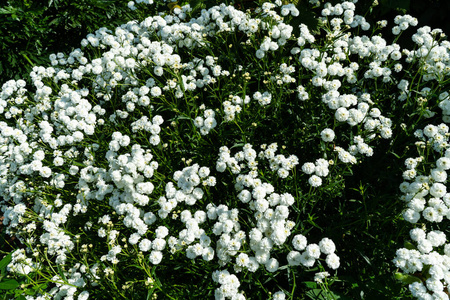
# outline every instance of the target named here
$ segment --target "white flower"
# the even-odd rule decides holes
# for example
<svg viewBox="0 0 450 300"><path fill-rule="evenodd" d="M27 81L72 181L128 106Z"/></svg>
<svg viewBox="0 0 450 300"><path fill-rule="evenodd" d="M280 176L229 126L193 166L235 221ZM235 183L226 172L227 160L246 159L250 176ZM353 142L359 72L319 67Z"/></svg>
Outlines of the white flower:
<svg viewBox="0 0 450 300"><path fill-rule="evenodd" d="M447 191L446 192L446 187L444 184L437 182L433 184L430 189L430 194L435 197L439 198L444 196L445 195Z"/></svg>
<svg viewBox="0 0 450 300"><path fill-rule="evenodd" d="M440 215L436 209L432 207L428 207L423 210L422 214L425 219L431 222L438 222L442 221L443 217L444 216Z"/></svg>
<svg viewBox="0 0 450 300"><path fill-rule="evenodd" d="M317 259L320 257L320 247L316 244L309 244L306 248L306 250L305 251L308 256L312 258Z"/></svg>
<svg viewBox="0 0 450 300"><path fill-rule="evenodd" d="M273 294L273 300L285 300L286 296L284 292L280 291L279 291Z"/></svg>
<svg viewBox="0 0 450 300"><path fill-rule="evenodd" d="M78 298L76 299L81 300L87 300L89 297L89 292L87 291L82 291L78 296Z"/></svg>
<svg viewBox="0 0 450 300"><path fill-rule="evenodd" d="M406 209L403 214L403 218L407 221L411 223L417 223L417 222L420 218L420 213L412 209Z"/></svg>
<svg viewBox="0 0 450 300"><path fill-rule="evenodd" d="M316 175L312 175L309 179L308 181L310 185L314 187L318 187L322 185L322 179Z"/></svg>
<svg viewBox="0 0 450 300"><path fill-rule="evenodd" d="M138 243L138 242L141 237L138 233L134 233L132 234L131 234L128 240L130 244L134 245Z"/></svg>
<svg viewBox="0 0 450 300"><path fill-rule="evenodd" d="M304 164L303 163L302 170L305 174L310 174L314 173L315 167L314 163L308 162Z"/></svg>
<svg viewBox="0 0 450 300"><path fill-rule="evenodd" d="M295 236L294 237L292 241L293 246L296 250L301 251L305 249L307 245L307 241L306 237L300 234L299 234Z"/></svg>
<svg viewBox="0 0 450 300"><path fill-rule="evenodd" d="M163 257L163 256L162 252L153 250L150 254L149 257L150 262L155 265L160 263Z"/></svg>
<svg viewBox="0 0 450 300"><path fill-rule="evenodd" d="M274 258L272 258L268 260L265 265L267 271L272 272L274 272L278 270L279 266L279 261Z"/></svg>
<svg viewBox="0 0 450 300"><path fill-rule="evenodd" d="M311 257L308 256L306 252L305 252L300 255L300 263L304 266L309 268L313 266L315 263L315 259Z"/></svg>
<svg viewBox="0 0 450 300"><path fill-rule="evenodd" d="M163 239L168 235L169 231L166 226L160 226L155 230L156 238Z"/></svg>
<svg viewBox="0 0 450 300"><path fill-rule="evenodd" d="M240 253L236 258L236 264L241 267L247 267L247 266L249 263L249 259L248 255L244 253Z"/></svg>
<svg viewBox="0 0 450 300"><path fill-rule="evenodd" d="M40 150L36 151L33 155L33 158L36 160L42 161L45 157L45 155L44 151Z"/></svg>
<svg viewBox="0 0 450 300"><path fill-rule="evenodd" d="M329 128L325 128L327 129L322 130L321 135L322 140L325 142L330 142L334 140L335 134L333 130Z"/></svg>
<svg viewBox="0 0 450 300"><path fill-rule="evenodd" d="M150 93L153 97L159 97L162 93L160 88L156 86L155 86L151 88Z"/></svg>
<svg viewBox="0 0 450 300"><path fill-rule="evenodd" d="M151 241L147 239L143 239L139 244L139 247L140 251L145 252L149 251L152 245Z"/></svg>
<svg viewBox="0 0 450 300"><path fill-rule="evenodd" d="M323 253L328 255L329 254L334 253L335 249L336 249L335 246L334 242L331 239L327 238L323 238L319 243L320 251Z"/></svg>
<svg viewBox="0 0 450 300"><path fill-rule="evenodd" d="M265 54L264 50L260 49L258 49L255 54L258 59L262 59L265 55Z"/></svg>
<svg viewBox="0 0 450 300"><path fill-rule="evenodd" d="M349 118L349 114L348 110L344 107L341 107L336 110L335 115L336 120L340 122L345 122Z"/></svg>
<svg viewBox="0 0 450 300"><path fill-rule="evenodd" d="M45 166L43 167L39 170L41 176L45 178L47 178L51 176L52 172L50 168Z"/></svg>
<svg viewBox="0 0 450 300"><path fill-rule="evenodd" d="M327 265L332 269L337 269L340 265L339 257L336 254L332 253L328 255L327 254L326 261Z"/></svg>
<svg viewBox="0 0 450 300"><path fill-rule="evenodd" d="M64 159L62 157L58 156L59 157L55 157L53 161L54 165L57 166L62 166L64 163Z"/></svg>
<svg viewBox="0 0 450 300"><path fill-rule="evenodd" d="M449 170L450 168L450 158L446 157L440 157L436 162L437 167L442 170Z"/></svg>
<svg viewBox="0 0 450 300"><path fill-rule="evenodd" d="M238 195L239 196L237 196L240 201L244 203L248 203L251 200L252 196L251 198L251 194L247 189L246 191L245 189L241 191Z"/></svg>
<svg viewBox="0 0 450 300"><path fill-rule="evenodd" d="M427 234L427 240L429 240L433 247L438 247L443 245L446 241L446 236L444 232L435 230L436 231L432 231Z"/></svg>

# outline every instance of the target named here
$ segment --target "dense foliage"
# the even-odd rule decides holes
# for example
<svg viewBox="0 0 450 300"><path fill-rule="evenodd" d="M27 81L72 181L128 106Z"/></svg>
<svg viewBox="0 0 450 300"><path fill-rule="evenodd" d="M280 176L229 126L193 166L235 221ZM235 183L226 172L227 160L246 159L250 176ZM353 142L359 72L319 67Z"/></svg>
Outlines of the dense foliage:
<svg viewBox="0 0 450 300"><path fill-rule="evenodd" d="M119 26L101 27L85 37L72 51L50 55L48 64L34 67L26 79L5 81L0 94L0 204L4 218L2 235L15 238L12 251L3 251L1 288L11 297L33 299L147 299L154 298L185 299L209 298L224 299L352 299L389 298L448 299L447 286L450 282L450 248L446 242L446 228L450 214L450 194L446 191L447 171L450 167L449 135L450 103L447 90L450 67L450 45L441 29L433 30L408 14L387 21L374 19L388 3L359 8L352 2L326 3L313 0L297 4L244 1L219 4L203 1L176 4L128 2L128 13L146 17ZM63 3L51 1L46 9ZM366 18L357 12L368 11Z"/></svg>
<svg viewBox="0 0 450 300"><path fill-rule="evenodd" d="M69 52L78 47L81 40L89 33L94 32L100 27L106 26L112 29L130 20L137 19L153 11L143 5L140 10L130 10L126 1L118 0L80 0L76 1L62 0L27 0L13 1L9 0L0 5L0 51L4 54L0 58L0 86L9 79L20 79L28 75L34 65L40 65L49 64L49 54L61 52Z"/></svg>
<svg viewBox="0 0 450 300"><path fill-rule="evenodd" d="M112 29L130 20L137 19L142 19L150 13L158 3L154 4L152 8L140 5L138 10L130 10L127 1L119 0L79 0L75 1L63 0L8 0L0 6L0 52L9 54L0 56L0 85L11 79L18 79L25 78L30 72L33 66L48 64L50 54L61 52L69 53L79 46L80 41L88 34L101 27ZM434 28L441 28L446 32L450 32L450 24L446 21L450 8L450 2L443 0L405 0L399 1L379 0L379 5L373 7L371 1L363 1L357 8L358 13L363 15L370 9L370 14L365 16L371 21L382 19L391 19L398 13L406 13L416 16L421 24L426 24ZM293 1L304 17L302 23L306 24L313 30L317 29L317 21L315 12L301 2L303 1ZM234 0L234 5L242 9L255 8L258 1L250 0ZM216 5L216 1L204 0L190 1L191 7L206 8Z"/></svg>

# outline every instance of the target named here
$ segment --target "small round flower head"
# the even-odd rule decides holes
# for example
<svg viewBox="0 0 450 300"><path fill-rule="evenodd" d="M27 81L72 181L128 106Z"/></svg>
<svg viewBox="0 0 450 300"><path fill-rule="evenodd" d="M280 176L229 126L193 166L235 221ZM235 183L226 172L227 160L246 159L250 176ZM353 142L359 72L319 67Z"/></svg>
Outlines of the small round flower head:
<svg viewBox="0 0 450 300"><path fill-rule="evenodd" d="M321 133L321 137L324 142L330 142L334 140L335 134L333 130L329 128L325 128Z"/></svg>
<svg viewBox="0 0 450 300"><path fill-rule="evenodd" d="M247 254L245 253L240 253L236 258L236 264L241 267L247 267L249 263L249 258Z"/></svg>
<svg viewBox="0 0 450 300"><path fill-rule="evenodd" d="M426 294L427 290L427 289L422 282L415 282L411 284L410 283L409 288L411 292L414 297L417 297L422 294Z"/></svg>
<svg viewBox="0 0 450 300"><path fill-rule="evenodd" d="M403 213L403 216L406 221L412 223L417 223L420 218L420 213L412 209L407 208Z"/></svg>
<svg viewBox="0 0 450 300"><path fill-rule="evenodd" d="M315 167L314 163L308 162L306 163L302 166L302 171L306 174L310 174L314 173L315 169Z"/></svg>
<svg viewBox="0 0 450 300"><path fill-rule="evenodd" d="M440 182L442 183L446 181L447 177L447 173L446 171L442 169L436 168L431 170L431 175L432 179L436 182Z"/></svg>
<svg viewBox="0 0 450 300"><path fill-rule="evenodd" d="M422 253L426 254L432 251L433 249L432 243L426 239L425 239L418 241L418 245L417 249Z"/></svg>
<svg viewBox="0 0 450 300"><path fill-rule="evenodd" d="M145 252L149 251L151 247L151 241L147 239L143 239L139 244L139 247L140 251Z"/></svg>
<svg viewBox="0 0 450 300"><path fill-rule="evenodd" d="M161 239L165 238L168 234L169 233L168 229L164 226L160 226L155 230L156 236L156 238L160 238Z"/></svg>
<svg viewBox="0 0 450 300"><path fill-rule="evenodd" d="M450 158L444 157L440 157L436 162L437 169L438 168L442 170L449 170L450 168Z"/></svg>
<svg viewBox="0 0 450 300"><path fill-rule="evenodd" d="M305 249L307 245L307 241L306 237L301 234L295 235L292 241L292 244L295 249L299 251L301 251Z"/></svg>
<svg viewBox="0 0 450 300"><path fill-rule="evenodd" d="M435 197L439 198L445 195L446 193L446 186L441 183L437 182L432 185L430 189L430 194Z"/></svg>
<svg viewBox="0 0 450 300"><path fill-rule="evenodd" d="M327 265L332 269L336 269L340 266L340 262L339 258L336 254L332 253L332 254L327 255L326 260Z"/></svg>
<svg viewBox="0 0 450 300"><path fill-rule="evenodd" d="M273 294L273 300L285 300L286 298L286 296L284 292L280 291L279 291Z"/></svg>
<svg viewBox="0 0 450 300"><path fill-rule="evenodd" d="M318 187L322 185L322 180L319 176L315 175L313 175L309 178L308 183L313 187Z"/></svg>
<svg viewBox="0 0 450 300"><path fill-rule="evenodd" d="M150 253L149 258L150 262L155 265L160 263L163 257L163 256L162 252L154 250Z"/></svg>
<svg viewBox="0 0 450 300"><path fill-rule="evenodd" d="M320 251L325 254L327 255L333 253L335 253L334 252L336 248L334 243L331 239L327 238L323 238L319 243Z"/></svg>
<svg viewBox="0 0 450 300"><path fill-rule="evenodd" d="M308 256L309 257L316 259L318 259L319 258L321 253L320 248L317 244L310 244L306 247L305 252Z"/></svg>
<svg viewBox="0 0 450 300"><path fill-rule="evenodd" d="M270 272L274 272L278 270L279 266L279 262L275 258L271 258L266 262L265 266L266 270Z"/></svg>

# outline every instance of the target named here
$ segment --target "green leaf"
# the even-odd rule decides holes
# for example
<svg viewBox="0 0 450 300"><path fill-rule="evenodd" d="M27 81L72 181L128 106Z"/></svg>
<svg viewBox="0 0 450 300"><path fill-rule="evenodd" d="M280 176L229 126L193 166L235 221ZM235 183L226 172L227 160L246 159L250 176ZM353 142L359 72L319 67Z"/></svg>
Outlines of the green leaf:
<svg viewBox="0 0 450 300"><path fill-rule="evenodd" d="M322 290L320 289L314 289L307 292L306 291L306 296L307 296L311 299L320 300L324 300L324 294Z"/></svg>
<svg viewBox="0 0 450 300"><path fill-rule="evenodd" d="M348 297L340 294L339 293L335 293L331 291L325 291L321 289L314 289L307 292L306 291L306 295L311 299L320 300L328 300L332 299L337 300L349 300L352 299Z"/></svg>
<svg viewBox="0 0 450 300"><path fill-rule="evenodd" d="M309 288L312 289L316 289L317 287L317 283L312 281L307 281L303 283Z"/></svg>
<svg viewBox="0 0 450 300"><path fill-rule="evenodd" d="M417 249L411 242L407 241L404 242L404 247L409 250L413 250Z"/></svg>
<svg viewBox="0 0 450 300"><path fill-rule="evenodd" d="M3 282L0 282L0 289L7 290L11 290L16 289L19 285L19 284L16 280L12 279L11 280L7 280Z"/></svg>
<svg viewBox="0 0 450 300"><path fill-rule="evenodd" d="M11 259L12 255L11 253L9 254L3 258L0 262L0 270L2 270L6 269L6 266L11 262L12 258Z"/></svg>
<svg viewBox="0 0 450 300"><path fill-rule="evenodd" d="M26 291L25 289L25 294L28 295L32 296L36 294L36 291L32 289L27 289Z"/></svg>
<svg viewBox="0 0 450 300"><path fill-rule="evenodd" d="M396 279L404 283L405 284L411 284L415 282L421 282L421 279L415 276L407 274L403 274L398 272L394 275Z"/></svg>

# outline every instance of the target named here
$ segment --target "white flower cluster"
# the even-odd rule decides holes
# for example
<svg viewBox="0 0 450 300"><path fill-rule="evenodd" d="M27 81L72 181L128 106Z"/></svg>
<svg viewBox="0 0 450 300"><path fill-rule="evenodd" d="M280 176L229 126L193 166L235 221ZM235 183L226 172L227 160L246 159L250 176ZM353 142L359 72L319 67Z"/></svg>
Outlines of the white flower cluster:
<svg viewBox="0 0 450 300"><path fill-rule="evenodd" d="M215 112L211 109L207 109L203 111L203 117L201 116L196 117L194 121L194 125L198 128L199 128L202 135L206 135L213 129L217 126L217 122L215 118Z"/></svg>
<svg viewBox="0 0 450 300"><path fill-rule="evenodd" d="M160 264L163 258L163 251L168 245L172 253L185 249L187 259L194 259L200 257L206 261L211 261L217 256L219 265L223 266L235 260L234 271L239 272L245 269L251 272L256 272L262 264L268 272L276 272L279 267L279 261L269 253L275 248L285 244L295 223L288 220L289 208L295 201L292 195L286 193L281 195L274 192L273 186L268 183L264 183L257 177L257 173L253 172L254 176L239 174L236 181L237 197L242 203L246 203L253 212L257 226L249 231L248 235L242 230L239 221L239 209L231 209L222 204L217 206L211 203L206 206L206 211L198 210L193 214L188 210L183 210L180 215L181 220L186 228L179 230L178 238L170 235L166 227L160 226L155 230L156 238L152 241L143 238L139 244L139 249L143 252L151 251L149 257L151 264ZM203 198L204 193L199 185L214 186L215 178L211 176L208 168L199 166L196 164L174 173L177 189L173 183L167 183L166 188L166 195L158 200L160 207L159 214L160 218L165 218L182 202L191 207ZM216 299L245 299L238 291L240 283L237 277L225 270L213 273L213 280L219 283L220 287L216 289ZM324 238L316 249L313 244L306 246L306 251L302 257L308 258L308 266L312 266L320 253L324 253L328 255L326 260L329 267L335 270L339 265L339 258L334 254L335 248L334 244L331 240ZM286 158L281 155L275 160L276 144L272 144L259 153L259 157L273 160L274 166L285 165L295 166L296 162L295 157ZM257 154L250 145L245 145L243 151L235 156L241 156L256 172L257 160ZM200 226L208 220L216 220L212 227L213 234L218 237L214 242ZM143 217L148 225L154 223L156 217L147 215ZM248 243L253 252L253 256L241 248L244 243ZM101 223L108 223L109 217L105 216L101 218ZM220 166L226 154L222 154L218 162ZM104 258L115 257L115 253L108 253ZM226 147L221 147L221 153L229 153ZM113 252L119 247L115 246L109 252ZM139 237L131 243L136 244ZM314 260L311 265L312 256ZM295 243L294 248L298 249ZM232 162L227 162L232 166Z"/></svg>
<svg viewBox="0 0 450 300"><path fill-rule="evenodd" d="M409 15L405 15L401 16L396 16L394 19L394 23L398 25L392 28L392 32L394 35L398 35L399 34L403 31L409 28L409 26L417 26L418 24L418 20L415 18Z"/></svg>
<svg viewBox="0 0 450 300"><path fill-rule="evenodd" d="M441 108L443 116L442 117L443 122L448 123L450 123L450 99L449 94L448 92L444 92L440 94L439 97L440 102L439 103L439 107Z"/></svg>
<svg viewBox="0 0 450 300"><path fill-rule="evenodd" d="M258 18L223 4L199 12L197 18L188 19L190 5L175 8L172 14L152 16L140 23L130 22L112 31L102 28L82 41L81 46L101 49L102 57L90 60L80 48L67 55L60 53L50 56L52 67L34 67L31 76L35 92L31 94L23 80L7 81L0 92L0 200L6 231L33 246L44 245L60 266L70 261L66 252L73 250L76 240L64 230L74 216L89 217L92 209L101 207L101 217L86 223L85 230L95 227L95 232L108 247L101 257L103 267L95 266L87 273L86 266L77 264L64 273L67 281L55 276L56 286L50 294L59 297L86 299L89 294L82 287L96 284L99 272L107 277L114 274L112 267L120 262L126 242L147 255L152 265L162 263L166 249L173 254L184 250L188 259L210 261L221 267L213 275L213 280L221 286L216 291L216 298L244 299L238 277L224 269L229 264L237 275L262 269L268 272L277 272L286 254L289 266L312 267L323 253L328 267L336 270L340 264L333 241L324 237L318 244L308 242L302 234L293 234L295 223L288 218L297 200L289 193L276 193L273 185L260 179L261 165L266 163L279 180L289 177L299 162L298 156L277 154L278 144L262 145L258 154L249 143L233 156L227 147L221 147L216 166L218 172L229 170L234 177L236 195L231 197L244 211L226 204L210 203L205 194L217 183L209 168L194 164L174 173L172 182L160 186L159 165L151 149L161 147L162 116L154 114L162 103L167 104L212 86L235 71L219 64L219 58L194 51L214 45L208 40L239 33L248 38L242 47L249 47L258 59L274 54L290 41L296 43L290 51L289 63L283 63L264 75L278 88L296 87L297 97L306 106L319 94L317 105L332 110L337 127L323 129L320 136L327 146L340 139L338 126L362 127L365 135L355 135L347 148L334 146L340 162L355 164L359 155L372 156L373 148L368 144L379 133L385 140L391 137L392 121L382 115L369 91L359 89L358 80L381 80L383 84L395 83L400 91L400 101L410 96L408 80L397 81L391 74L402 70L401 64L395 63L405 55L408 63L417 58L423 63L426 80L439 80L450 71L448 53L450 42L437 43L435 37L439 32L421 28L412 38L420 47L415 51L402 51L397 44L388 45L382 37L354 36L344 31L349 26L367 30L371 27L362 16L355 15L355 1L325 6L322 13L329 46L315 45L316 39L304 24L299 25L300 37L293 37L293 27L283 22L285 16L298 16L296 5L266 3L256 10ZM445 185L450 159L446 151L429 175L416 176L416 166L421 159L409 159L404 177L415 182L401 184L409 206L404 218L417 222L422 214L427 221L438 222L449 215L449 198ZM247 95L238 91L227 91L228 99L222 102L224 122L234 121L252 99L267 109L280 101L279 94L267 83L265 88ZM302 164L302 171L310 176L308 183L316 188L330 172L329 167L335 161L320 159ZM202 135L208 135L217 125L216 114L220 109L205 109L204 104L200 115L188 116ZM416 135L424 135L437 151L447 149L448 127L430 125ZM10 271L26 275L39 266L18 249L8 267ZM442 247L442 233L435 231L420 239L422 255L432 253L429 247ZM170 232L166 226L154 224L159 220L169 222L169 216L182 222L179 232ZM417 22L413 17L396 17L397 30L404 30ZM444 92L440 97L445 122L450 120L450 101ZM152 4L151 0L137 0L128 4L132 10L139 3ZM43 234L33 240L28 234L38 228ZM438 283L432 282L427 288L439 294ZM398 267L409 266L410 258L403 257ZM272 299L285 299L284 292L276 292ZM367 60L367 66L350 60L354 58ZM244 228L242 218L255 225ZM300 81L304 78L311 79L312 87ZM329 275L324 273L316 276L318 281ZM123 231L115 228L116 217ZM128 130L119 129L125 121ZM37 218L30 222L28 212ZM246 66L237 66L238 71L245 70ZM349 92L348 85L356 86Z"/></svg>
<svg viewBox="0 0 450 300"><path fill-rule="evenodd" d="M265 106L271 103L272 97L271 93L270 93L266 91L261 94L262 93L258 91L253 94L253 99L258 101L258 102L261 106Z"/></svg>
<svg viewBox="0 0 450 300"><path fill-rule="evenodd" d="M66 253L67 253L73 250L75 245L68 234L65 232L64 228L58 227L65 224L68 216L72 208L72 204L67 204L57 213L51 213L50 221L46 219L43 224L43 228L46 232L40 236L39 242L48 247L48 254L52 255L56 255L56 262L59 264L64 264L67 258Z"/></svg>
<svg viewBox="0 0 450 300"><path fill-rule="evenodd" d="M343 21L347 25L354 27L360 26L364 30L366 31L370 29L370 24L366 21L364 17L358 15L354 15L355 8L356 8L354 3L348 1L342 2L344 3L339 3L334 6L330 3L326 3L321 13L323 17L336 16L343 16L343 18L333 18L328 22L333 26L333 30L341 30L340 25Z"/></svg>
<svg viewBox="0 0 450 300"><path fill-rule="evenodd" d="M20 237L38 223L27 223L25 215L28 208L38 214L44 233L39 239L27 241L32 245L44 244L60 265L67 262L67 251L73 250L74 242L62 229L72 217L89 212L91 207L107 199L107 206L118 216L125 228L134 230L126 239L132 245L137 245L142 252L150 252L149 259L152 264L160 263L167 243L172 250L188 244L186 254L190 259L200 255L207 260L214 258L214 250L209 244L207 236L197 229L205 220L204 214L197 210L192 219L184 216L187 231L180 231L178 239L158 232L152 241L145 236L158 217L147 209L155 187L151 181L159 166L148 147L159 145L163 117L152 114L154 103L165 93L181 98L183 94L216 82L216 77L230 75L210 56L184 63L174 49L192 49L206 45L205 39L221 32L240 30L249 35L264 27L272 32L271 37L282 46L291 35L292 27L280 22L274 26L256 20L230 6L221 5L201 12L201 16L186 23L181 22L190 8L186 5L173 15L149 17L141 23L131 22L112 31L102 28L82 41L82 47L96 47L103 51L102 57L89 61L82 50L76 49L70 55L58 54L51 57L52 68L34 67L31 76L36 91L33 98L29 98L24 80L8 81L1 89L0 110L6 121L14 118L13 122L1 122L1 140L0 155L2 209L5 219L6 232ZM258 178L251 177L255 183L246 186L255 194L251 204L257 214L263 241L254 240L252 248L269 250L275 245L283 244L293 226L292 222L287 221L287 207L293 203L293 197L287 194L277 195L269 184L263 184L267 191L258 186ZM199 184L215 186L215 178L209 175L209 169L194 166L174 174L178 189L170 184L166 185L166 196L159 199L158 218L166 218L180 202L192 206L204 196ZM215 249L220 261L227 261L244 235L238 228L234 209L220 214L221 206L216 213L222 230ZM100 258L105 263L118 264L123 248L119 243L122 232L114 229L109 215L105 214L98 219L97 235L108 243L111 249ZM287 158L272 151L275 146L270 146L264 156L271 161L271 167L281 178L285 178L298 162L295 156ZM201 120L194 120L203 135L216 126L214 110L205 110ZM76 189L50 202L44 201L39 196L50 187L62 190L70 182ZM249 269L257 268L260 263L273 272L278 268L278 261L263 252ZM165 82L149 78L144 85L135 77L144 67L149 67L154 78L169 77ZM130 122L130 133L114 131L110 137L101 135L126 120ZM248 148L241 153L250 168L256 167L256 151ZM232 101L236 113L241 105L249 103L250 97L233 96ZM134 144L140 131L151 134L144 145ZM258 100L262 106L270 104L272 95L265 91ZM80 278L75 272L64 272L71 284ZM295 6L283 6L283 13L297 14ZM15 259L10 270L26 269ZM93 79L88 88L80 86L85 78ZM263 196L268 192L272 198L270 209ZM287 65L280 70L288 75L294 71ZM91 141L99 138L107 144L106 148ZM19 180L19 176L28 178L37 175L39 180ZM114 272L109 266L103 270L107 277ZM164 69L173 70L178 75L171 78ZM30 208L25 207L25 199L36 203ZM60 84L60 90L53 90L49 84ZM159 42L149 39L153 35L159 37ZM237 169L242 158L235 157ZM120 96L119 103L115 103L117 90ZM76 291L72 288L65 294L72 295ZM244 187L245 179L240 177L239 182ZM233 234L233 239L227 240L226 234ZM192 236L201 242L194 245ZM80 291L79 297L84 298L86 293ZM66 288L62 285L57 288L62 291ZM120 110L110 104L120 105ZM276 219L273 226L268 222ZM65 202L74 200L74 205ZM105 131L100 127L107 124Z"/></svg>
<svg viewBox="0 0 450 300"><path fill-rule="evenodd" d="M322 185L322 181L321 177L326 177L329 173L329 163L327 160L323 159L317 159L315 163L309 162L303 164L302 169L303 172L308 175L313 174L309 179L308 181L311 186L316 187L320 186Z"/></svg>
<svg viewBox="0 0 450 300"><path fill-rule="evenodd" d="M291 251L287 256L288 264L294 266L302 265L306 267L312 267L317 259L319 259L320 255L323 254L327 255L326 260L327 266L332 269L337 269L340 265L340 260L338 256L334 253L335 249L335 245L333 241L328 238L324 238L320 241L318 245L313 243L307 245L307 238L300 234L293 237L292 244L295 250ZM302 253L298 252L300 251L305 251Z"/></svg>
<svg viewBox="0 0 450 300"><path fill-rule="evenodd" d="M11 258L11 262L8 264L7 269L9 272L16 273L23 275L26 275L33 271L36 267L36 265L32 260L32 259L27 257L24 249L18 249L13 252L12 253Z"/></svg>
<svg viewBox="0 0 450 300"><path fill-rule="evenodd" d="M216 180L214 176L209 176L209 168L205 167L201 167L197 164L192 165L194 166L187 167L180 171L176 171L173 178L177 181L178 191L172 183L167 183L165 188L166 196L159 199L158 202L160 206L158 213L161 218L166 218L169 213L178 205L176 204L183 202L190 206L194 205L196 201L202 199L204 192L198 185L209 186L215 186Z"/></svg>
<svg viewBox="0 0 450 300"><path fill-rule="evenodd" d="M277 175L281 178L287 178L289 175L289 171L299 164L298 156L294 155L289 155L289 157L286 157L282 154L276 154L278 147L277 143L271 143L270 145L262 144L261 147L262 150L258 153L258 158L263 158L269 161L270 165L270 169L277 172ZM244 147L244 151L249 145ZM247 165L251 168L252 166L251 164Z"/></svg>
<svg viewBox="0 0 450 300"><path fill-rule="evenodd" d="M447 173L450 168L450 154L448 138L449 127L445 124L441 124L437 126L429 124L422 130L420 130L415 133L422 141L416 143L419 148L431 147L435 152L445 154L436 160L434 166L428 173L418 172L422 167L425 162L422 157L405 159L405 164L407 169L403 174L404 182L400 185L400 189L403 194L400 198L406 202L408 208L404 211L403 216L405 220L411 223L417 223L421 217L430 222L440 222L445 218L450 219L450 193L447 193L446 182L448 174Z"/></svg>
<svg viewBox="0 0 450 300"><path fill-rule="evenodd" d="M300 47L304 46L306 43L307 41L310 45L311 44L315 42L315 38L314 35L311 34L308 28L305 24L299 24L300 34L298 38L297 39L297 45ZM297 54L300 50L300 48L296 47L295 47L291 50L291 54Z"/></svg>
<svg viewBox="0 0 450 300"><path fill-rule="evenodd" d="M282 22L283 18L280 16L273 10L277 5L267 2L262 5L262 7L257 9L256 12L262 12L262 16L271 16L271 22L267 22L263 21L259 22L262 29L269 30L268 36L266 36L258 49L255 54L258 59L262 59L268 51L275 51L279 49L279 46L285 45L287 41L292 35L293 27ZM282 8L282 14L286 14L290 13L294 15L298 15L298 10L293 6L291 6ZM274 24L270 24L274 22L275 20Z"/></svg>
<svg viewBox="0 0 450 300"><path fill-rule="evenodd" d="M48 298L43 298L37 297L36 299L50 299L48 296L50 296L54 299L65 297L72 298L76 297L81 300L85 300L89 298L89 291L83 291L76 295L78 289L81 289L87 285L87 281L83 277L100 279L95 275L90 275L95 273L99 270L97 264L88 268L85 264L76 263L75 265L65 272L66 281L61 275L55 275L51 280L57 285L51 289L48 293L47 297ZM94 282L91 284L96 285L96 283Z"/></svg>
<svg viewBox="0 0 450 300"><path fill-rule="evenodd" d="M296 79L290 75L296 71L295 67L293 65L289 65L289 66L285 63L281 63L279 72L280 71L279 75L273 76L270 77L270 80L274 82L278 85L288 84L297 82L296 81Z"/></svg>
<svg viewBox="0 0 450 300"><path fill-rule="evenodd" d="M240 285L239 279L234 274L230 274L226 269L221 271L216 271L212 274L212 278L214 282L219 283L221 286L215 290L215 299L219 300L221 299L225 299L229 298L235 300L242 300L246 298L237 291Z"/></svg>
<svg viewBox="0 0 450 300"><path fill-rule="evenodd" d="M445 36L441 29L435 29L431 30L427 25L418 29L416 33L412 37L413 42L417 43L418 49L408 53L408 60L418 59L420 62L425 72L423 77L425 81L435 80L439 81L443 80L444 76L448 75L450 70L449 63L450 58L449 53L450 45L449 41L440 39Z"/></svg>
<svg viewBox="0 0 450 300"><path fill-rule="evenodd" d="M234 120L236 115L240 113L245 105L250 103L251 99L248 95L245 95L244 99L236 95L229 95L229 100L224 101L223 104L223 108L225 116L224 115L224 120L225 122L229 122Z"/></svg>
<svg viewBox="0 0 450 300"><path fill-rule="evenodd" d="M160 125L162 124L163 120L161 116L157 115L157 116L153 117L152 121L149 120L147 116L144 116L134 122L130 124L132 132L137 132L141 130L151 133L151 138L150 136L149 141L152 145L156 146L160 143L160 139L159 134L161 131Z"/></svg>
<svg viewBox="0 0 450 300"><path fill-rule="evenodd" d="M450 152L448 140L449 127L443 123L437 126L429 124L422 130L415 131L415 135L419 140L416 144L420 153L430 150L434 152L435 162L431 163L431 168L427 171L425 164L429 165L422 156L415 158L407 158L404 163L407 169L403 174L404 182L400 184L400 189L403 194L400 198L408 204L403 214L404 219L411 223L418 223L422 217L427 222L434 224L448 221L450 217L450 196L445 185L450 167ZM406 248L398 249L393 262L403 273L410 274L422 273L425 279L410 284L409 288L413 296L419 299L449 299L446 289L450 282L450 246L447 242L447 234L439 230L432 230L427 232L423 224L423 228L415 228L410 231L411 238L416 244Z"/></svg>
<svg viewBox="0 0 450 300"><path fill-rule="evenodd" d="M406 274L413 274L423 272L425 280L423 281L419 280L409 285L409 289L414 297L421 300L436 299L450 299L446 291L450 283L450 244L446 243L447 239L446 234L441 231L435 230L427 232L420 228L415 228L410 231L411 238L418 246L406 248L397 249L396 256L393 261L395 265L399 268Z"/></svg>
<svg viewBox="0 0 450 300"><path fill-rule="evenodd" d="M146 4L148 5L153 4L153 0L137 0L133 1L129 1L127 5L129 9L134 10L139 9L134 5L138 4L142 4L140 3Z"/></svg>
<svg viewBox="0 0 450 300"><path fill-rule="evenodd" d="M233 174L238 174L235 186L238 193L238 199L245 204L253 211L257 226L250 231L249 235L251 248L254 252L255 256L249 256L245 253L239 254L236 261L235 271L239 271L244 267L253 272L257 269L259 264L264 264L266 269L270 272L278 270L279 264L275 258L269 256L274 247L278 247L285 244L291 233L294 223L288 220L289 213L289 209L295 202L294 197L288 193L281 194L275 193L274 188L271 184L262 182L258 177L257 168L251 145L247 144L244 147L244 152L239 152L232 158L229 151L225 146L221 148L220 157L217 165L219 171L225 171L226 167L230 168ZM310 262L302 265L311 267L319 256L321 252L328 255L327 260L328 265L335 270L339 265L339 259L334 253L335 248L333 242L329 239L323 239L319 247L315 248L314 244L306 245L306 238L303 238L304 247L297 247L297 241L303 236L297 235L293 240L294 249L301 250L307 247L307 251L301 256ZM259 157L273 160L275 156L276 144L271 144L263 151L260 152ZM254 165L246 175L242 174L240 169L235 169L240 156L247 161L247 165ZM284 159L284 163L289 163L294 167L296 156L288 159ZM288 255L288 261L290 265L297 265L294 260L290 260L290 256L295 255L295 253ZM328 169L324 168L318 168L318 173L328 172Z"/></svg>

